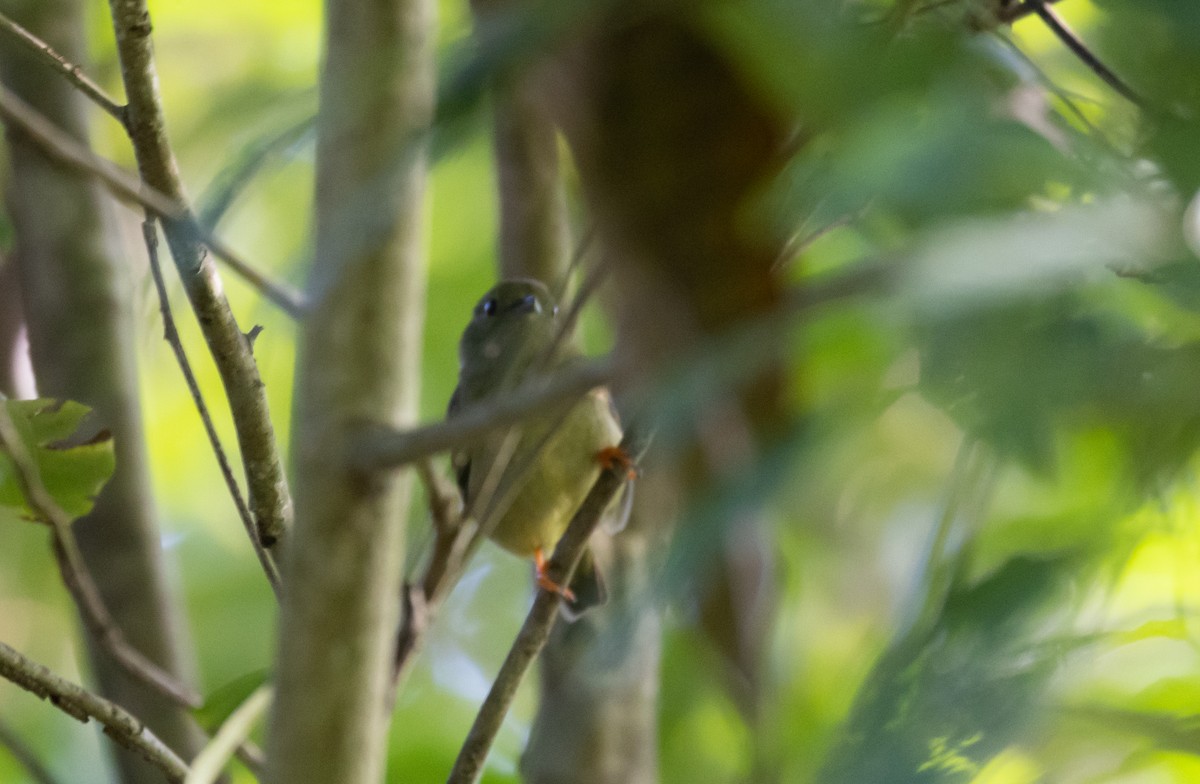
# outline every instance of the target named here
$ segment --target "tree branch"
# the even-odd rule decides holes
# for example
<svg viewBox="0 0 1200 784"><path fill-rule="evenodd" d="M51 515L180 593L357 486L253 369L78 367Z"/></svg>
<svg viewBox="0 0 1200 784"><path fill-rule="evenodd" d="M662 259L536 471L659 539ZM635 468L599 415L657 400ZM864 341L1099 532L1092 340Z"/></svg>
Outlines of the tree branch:
<svg viewBox="0 0 1200 784"><path fill-rule="evenodd" d="M1029 12L1037 15L1051 30L1060 41L1103 81L1124 98L1140 108L1145 109L1147 105L1144 99L1101 61L1074 32L1050 5L1046 0L1024 0L1020 8L1030 8Z"/></svg>
<svg viewBox="0 0 1200 784"><path fill-rule="evenodd" d="M277 444L263 383L250 346L231 311L216 267L207 259L189 210L184 217L162 217L164 234L212 356L220 374L228 398L246 473L249 502L262 542L269 547L282 536L291 523L292 503ZM180 205L188 203L166 130L152 48L150 17L145 0L110 0L109 4L117 43L117 51L127 98L127 128L142 179Z"/></svg>
<svg viewBox="0 0 1200 784"><path fill-rule="evenodd" d="M997 18L1000 22L1011 24L1027 16L1037 14L1036 3L1032 2L1013 2L997 13ZM1060 2L1060 0L1042 0L1046 3L1055 3Z"/></svg>
<svg viewBox="0 0 1200 784"><path fill-rule="evenodd" d="M257 557L277 600L280 594L280 578L274 563L265 549L248 507L243 497L197 381L185 352L172 315L168 294L159 261L157 231L154 219L148 215L142 224L144 241L147 249L150 268L159 299L164 331L164 338L174 353L218 463L220 471Z"/></svg>
<svg viewBox="0 0 1200 784"><path fill-rule="evenodd" d="M501 726L526 671L545 645L557 617L561 595L541 587L533 605L478 713L447 780L448 784L472 784L479 779L488 753ZM626 467L617 465L602 471L559 541L547 566L547 576L557 585L568 585L589 539L607 508L628 478ZM621 448L629 452L637 440L630 428L621 442Z"/></svg>
<svg viewBox="0 0 1200 784"><path fill-rule="evenodd" d="M276 656L277 693L267 734L268 780L274 784L314 782L370 782L382 780L389 713L385 703L399 618L405 527L413 478L412 473L351 466L347 449L363 421L398 430L416 423L426 283L423 205L426 194L428 141L435 108L434 12L433 0L344 0L326 3L317 134L314 262L309 277L310 306L299 338L292 446L297 480L297 521L289 546Z"/></svg>
<svg viewBox="0 0 1200 784"><path fill-rule="evenodd" d="M476 439L484 434L516 424L525 418L548 407L580 397L592 389L609 384L617 374L614 362L607 358L586 361L555 374L532 379L501 398L466 407L451 420L406 431L384 428L374 428L365 432L353 443L351 461L359 468L394 468L455 447Z"/></svg>
<svg viewBox="0 0 1200 784"><path fill-rule="evenodd" d="M0 30L8 34L36 55L40 61L62 75L84 95L119 122L125 127L125 109L84 73L80 67L70 62L42 40L4 14L0 12Z"/></svg>
<svg viewBox="0 0 1200 784"><path fill-rule="evenodd" d="M41 482L36 465L27 452L6 406L6 398L0 397L0 451L6 452L14 466L15 480L33 512L49 524L53 533L53 550L65 583L95 639L131 676L140 680L176 703L189 708L199 707L202 703L200 696L128 644L122 632L115 624L84 561L71 527L71 519L59 506Z"/></svg>
<svg viewBox="0 0 1200 784"><path fill-rule="evenodd" d="M163 220L188 221L190 216L184 206L105 159L98 156L64 133L4 86L0 84L0 118L18 127L48 155L69 167L95 178L120 200L141 206ZM305 307L301 296L290 288L267 277L252 266L199 223L192 221L191 227L201 242L248 283L293 318L302 317Z"/></svg>
<svg viewBox="0 0 1200 784"><path fill-rule="evenodd" d="M138 719L119 706L92 693L80 686L57 675L44 666L29 659L4 643L0 643L0 676L43 699L48 700L62 711L84 723L93 718L104 726L104 732L116 742L136 753L163 771L170 782L182 782L188 771L186 764Z"/></svg>

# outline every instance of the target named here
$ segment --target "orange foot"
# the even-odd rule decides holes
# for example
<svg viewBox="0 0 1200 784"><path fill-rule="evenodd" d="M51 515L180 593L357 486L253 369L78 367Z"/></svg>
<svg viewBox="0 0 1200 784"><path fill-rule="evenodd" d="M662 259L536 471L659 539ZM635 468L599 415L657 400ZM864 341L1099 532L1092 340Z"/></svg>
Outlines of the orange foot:
<svg viewBox="0 0 1200 784"><path fill-rule="evenodd" d="M601 466L607 470L611 470L617 467L625 468L628 480L636 480L639 473L638 468L632 457L623 449L619 446L611 446L599 450L596 457Z"/></svg>
<svg viewBox="0 0 1200 784"><path fill-rule="evenodd" d="M569 602L575 602L575 595L569 588L560 585L554 582L546 573L547 562L544 556L543 550L540 547L535 549L534 553L537 585L542 588L549 591L560 595Z"/></svg>

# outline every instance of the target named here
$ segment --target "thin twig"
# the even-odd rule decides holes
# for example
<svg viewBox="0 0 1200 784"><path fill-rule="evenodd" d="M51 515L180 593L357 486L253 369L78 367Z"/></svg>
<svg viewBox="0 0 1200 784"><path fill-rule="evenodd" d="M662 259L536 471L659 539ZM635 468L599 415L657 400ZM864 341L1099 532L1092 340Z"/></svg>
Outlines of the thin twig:
<svg viewBox="0 0 1200 784"><path fill-rule="evenodd" d="M247 738L235 749L235 756L258 781L265 779L266 756L262 748Z"/></svg>
<svg viewBox="0 0 1200 784"><path fill-rule="evenodd" d="M597 263L586 274L573 300L563 313L555 335L541 361L542 368L548 366L565 342L573 339L574 332L586 304L599 288L609 269L602 263ZM582 258L584 243L590 240L590 233L581 240L577 258Z"/></svg>
<svg viewBox="0 0 1200 784"><path fill-rule="evenodd" d="M37 756L9 725L0 719L0 747L7 748L12 757L22 766L35 784L58 784L53 775L42 763Z"/></svg>
<svg viewBox="0 0 1200 784"><path fill-rule="evenodd" d="M75 170L96 178L119 199L145 208L162 220L189 221L197 239L210 249L214 255L291 317L300 318L305 310L303 298L290 288L267 277L252 266L208 230L193 220L183 205L93 152L64 133L10 90L0 85L0 118L17 127L51 157Z"/></svg>
<svg viewBox="0 0 1200 784"><path fill-rule="evenodd" d="M868 204L846 213L806 234L801 233L804 228L803 223L788 240L783 250L778 256L773 265L773 270L780 271L800 254L807 250L818 240L837 229L853 224L864 216L872 204ZM808 223L806 217L804 223Z"/></svg>
<svg viewBox="0 0 1200 784"><path fill-rule="evenodd" d="M40 61L62 75L83 94L124 126L125 122L125 108L109 95L106 91L84 73L80 67L70 62L42 40L4 14L0 12L0 30L9 34L37 56Z"/></svg>
<svg viewBox="0 0 1200 784"><path fill-rule="evenodd" d="M205 248L190 208L185 210L186 219L162 218L162 225L171 256L182 279L186 293L224 387L244 467L248 500L262 543L269 548L291 528L293 504L262 377L251 346L230 307L218 269L205 258ZM181 205L188 205L185 190L167 130L155 61L150 13L146 0L108 0L116 44L116 52L126 96L126 127L141 179Z"/></svg>
<svg viewBox="0 0 1200 784"><path fill-rule="evenodd" d="M571 409L565 408L559 411L539 440L515 463L511 460L521 440L521 428L517 423L510 426L476 496L468 503L462 504L456 515L439 521L435 519L433 547L422 580L417 584L405 583L400 628L397 638L390 702L394 702L408 675L441 603L457 584L478 547L491 534L543 451L565 422Z"/></svg>
<svg viewBox="0 0 1200 784"><path fill-rule="evenodd" d="M71 527L71 520L42 484L36 464L28 453L5 404L6 399L0 396L0 449L7 453L14 468L14 477L32 511L51 526L53 534L53 549L63 580L79 609L82 618L93 638L127 673L177 704L190 708L200 707L202 698L162 668L131 646L113 620L84 561Z"/></svg>
<svg viewBox="0 0 1200 784"><path fill-rule="evenodd" d="M998 21L1008 24L1011 24L1027 16L1038 13L1034 2L1019 2L1017 3L1012 3L998 12L997 17ZM1060 0L1042 0L1047 4L1060 2Z"/></svg>
<svg viewBox="0 0 1200 784"><path fill-rule="evenodd" d="M1091 70L1103 81L1119 94L1140 108L1146 108L1146 101L1100 60L1072 30L1051 6L1044 0L1026 0L1022 5L1030 7L1032 13L1036 14L1067 47Z"/></svg>
<svg viewBox="0 0 1200 784"><path fill-rule="evenodd" d="M168 293L163 276L159 259L157 230L154 218L147 216L142 225L144 242L147 250L150 268L159 299L165 339L175 356L203 425L223 478L257 557L277 600L280 594L280 578L275 565L263 545L250 511L243 497L227 455L224 449L183 346L171 311Z"/></svg>
<svg viewBox="0 0 1200 784"><path fill-rule="evenodd" d="M401 431L388 428L374 428L365 432L355 443L352 459L356 467L365 470L398 467L472 441L487 433L510 426L547 407L582 396L592 389L608 384L618 372L611 358L584 361L553 375L535 378L522 384L504 397L468 406L449 420L411 430Z"/></svg>
<svg viewBox="0 0 1200 784"><path fill-rule="evenodd" d="M539 440L517 463L510 461L520 441L520 427L511 427L492 465L477 497L468 504L444 527L434 527L434 545L422 580L416 585L405 583L400 628L395 656L391 698L393 702L400 690L423 643L423 637L431 625L442 602L460 579L472 557L484 539L490 535L544 449L563 424L569 413L569 409L560 412ZM482 514L478 514L476 507L482 507Z"/></svg>
<svg viewBox="0 0 1200 784"><path fill-rule="evenodd" d="M104 726L104 732L116 742L140 756L163 771L169 781L181 783L189 770L182 759L137 718L119 706L54 673L44 666L29 659L4 643L0 643L0 676L43 699L47 700L64 712L83 723L93 718Z"/></svg>
<svg viewBox="0 0 1200 784"><path fill-rule="evenodd" d="M472 784L479 779L488 753L501 726L526 671L545 645L557 617L561 595L542 587L538 592L533 605L478 713L447 780L448 784ZM569 583L591 535L610 503L627 480L627 468L620 466L613 466L602 471L555 548L554 553L547 566L547 575L555 584L565 585ZM628 431L620 446L628 451L635 441Z"/></svg>
<svg viewBox="0 0 1200 784"><path fill-rule="evenodd" d="M452 484L436 471L430 460L424 459L415 462L414 466L420 480L425 487L430 514L435 531L455 532L461 524L463 509L462 499L457 489Z"/></svg>

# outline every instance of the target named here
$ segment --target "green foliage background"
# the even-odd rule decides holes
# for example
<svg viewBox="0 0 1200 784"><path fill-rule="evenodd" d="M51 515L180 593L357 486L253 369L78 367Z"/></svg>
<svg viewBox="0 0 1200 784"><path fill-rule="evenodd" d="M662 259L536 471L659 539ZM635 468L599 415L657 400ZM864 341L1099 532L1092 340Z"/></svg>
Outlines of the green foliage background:
<svg viewBox="0 0 1200 784"><path fill-rule="evenodd" d="M757 726L747 726L723 688L715 652L692 628L688 597L673 596L664 655L660 745L663 782L818 781L1023 783L1038 781L1186 782L1200 777L1200 738L1193 729L1200 689L1196 441L1200 436L1200 264L1194 254L1198 219L1186 211L1200 183L1200 6L1163 0L1064 0L1058 10L1155 108L1145 117L1100 82L1031 17L1007 32L968 34L962 18L982 4L950 3L891 24L892 3L859 3L844 14L817 0L748 0L706 4L696 19L797 126L805 144L763 202L775 228L805 238L834 223L790 261L786 272L801 286L870 261L888 269L885 291L820 308L790 326L796 402L808 425L792 447L764 458L782 594L769 651L767 703ZM161 0L152 4L166 111L186 182L202 208L228 172L314 111L320 28L319 3ZM248 547L160 328L152 288L143 281L143 393L164 542L187 605L199 680L208 695L270 666L273 600ZM441 779L528 604L527 566L489 548L452 597L397 711L389 769L394 782ZM457 374L455 344L470 306L492 277L496 214L489 141L473 109L453 144L440 145L430 197L430 276L422 409L426 420L440 419ZM220 232L258 266L300 287L309 246L312 139L300 131L277 145L225 214ZM40 527L0 520L0 638L57 669L79 676L75 624ZM21 727L64 780L97 767L103 739L3 685L0 715ZM264 325L255 347L281 436L287 435L295 328L232 274L224 277L242 323ZM485 781L511 782L533 710L526 692L499 739ZM440 36L451 65L470 29L465 3L442 2ZM209 402L221 400L219 380L182 305L179 320ZM97 3L92 26L97 75L117 84L106 10ZM101 152L132 165L118 128L97 113L94 132ZM410 528L413 558L427 538L419 509ZM131 264L145 266L133 228L125 245ZM0 781L20 781L20 771L0 753ZM588 322L589 342L603 345L604 324ZM224 443L236 443L218 404Z"/></svg>

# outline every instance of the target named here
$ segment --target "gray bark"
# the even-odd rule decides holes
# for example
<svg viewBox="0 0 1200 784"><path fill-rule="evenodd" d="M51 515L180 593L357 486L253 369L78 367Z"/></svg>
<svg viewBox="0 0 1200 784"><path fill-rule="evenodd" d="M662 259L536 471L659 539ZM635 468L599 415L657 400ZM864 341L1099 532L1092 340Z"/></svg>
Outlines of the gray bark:
<svg viewBox="0 0 1200 784"><path fill-rule="evenodd" d="M75 530L86 561L118 626L133 646L166 669L186 678L185 651L189 650L177 602L168 589L147 468L137 386L131 278L128 264L116 250L112 219L105 197L89 179L48 162L34 145L17 133L8 131L11 168L7 199L16 237L14 260L17 264L39 394L78 400L94 407L102 424L113 432L118 468L89 515L76 522ZM103 693L146 722L156 735L186 758L199 748L200 739L187 713L129 677L93 645L91 662ZM4 79L28 102L77 139L87 143L86 102L64 79L7 46L2 61ZM82 4L76 0L8 1L1 7L75 63L84 62ZM162 782L162 773L126 751L116 753L124 782Z"/></svg>
<svg viewBox="0 0 1200 784"><path fill-rule="evenodd" d="M346 447L363 425L412 426L416 416L425 284L422 203L425 186L425 134L432 119L434 86L432 19L435 8L430 0L328 0L317 153L316 256L309 286L312 308L303 325L297 369L293 444L296 473L296 526L286 553L275 703L268 733L269 783L365 784L381 780L389 716L387 697L399 610L404 518L410 499L411 472L353 470Z"/></svg>

